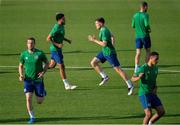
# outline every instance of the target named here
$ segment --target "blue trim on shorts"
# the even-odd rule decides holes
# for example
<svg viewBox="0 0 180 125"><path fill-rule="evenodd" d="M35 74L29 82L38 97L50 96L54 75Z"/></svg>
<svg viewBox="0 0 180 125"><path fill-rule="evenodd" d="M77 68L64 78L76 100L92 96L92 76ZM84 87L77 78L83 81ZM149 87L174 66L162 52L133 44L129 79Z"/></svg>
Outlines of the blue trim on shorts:
<svg viewBox="0 0 180 125"><path fill-rule="evenodd" d="M104 56L103 52L102 51L98 53L96 57L97 58L102 62L100 63L103 63L107 61L114 67L119 67L120 65L119 61L116 54L112 54L108 56Z"/></svg>
<svg viewBox="0 0 180 125"><path fill-rule="evenodd" d="M56 63L60 64L64 64L62 51L61 49L57 51L51 51L51 59L53 59Z"/></svg>
<svg viewBox="0 0 180 125"><path fill-rule="evenodd" d="M150 37L146 37L142 38L136 38L136 48L139 49L143 48L143 45L145 49L150 48L151 48L151 41Z"/></svg>
<svg viewBox="0 0 180 125"><path fill-rule="evenodd" d="M145 109L150 108L155 108L162 105L161 101L157 95L151 93L149 94L145 94L141 96L139 96L139 99L143 108Z"/></svg>
<svg viewBox="0 0 180 125"><path fill-rule="evenodd" d="M43 80L41 81L27 80L25 78L24 83L24 93L26 93L31 92L31 93L35 92L36 96L41 97L47 96L46 95L46 93Z"/></svg>

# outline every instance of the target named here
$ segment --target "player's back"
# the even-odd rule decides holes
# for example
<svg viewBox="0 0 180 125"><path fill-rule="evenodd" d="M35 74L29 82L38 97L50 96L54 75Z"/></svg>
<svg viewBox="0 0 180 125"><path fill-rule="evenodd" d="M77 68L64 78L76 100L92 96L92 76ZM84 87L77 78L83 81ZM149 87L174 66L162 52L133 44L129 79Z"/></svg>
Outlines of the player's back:
<svg viewBox="0 0 180 125"><path fill-rule="evenodd" d="M137 12L133 17L133 24L132 24L135 29L136 33L136 35L138 38L142 38L148 36L149 36L149 32L147 28L148 24L149 26L148 21L148 14L144 12Z"/></svg>

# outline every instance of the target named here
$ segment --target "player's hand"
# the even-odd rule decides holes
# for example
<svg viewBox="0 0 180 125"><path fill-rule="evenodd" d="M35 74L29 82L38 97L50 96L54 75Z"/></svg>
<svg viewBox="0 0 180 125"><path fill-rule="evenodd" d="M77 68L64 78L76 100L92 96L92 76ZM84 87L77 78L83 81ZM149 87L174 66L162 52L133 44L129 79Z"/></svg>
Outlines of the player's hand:
<svg viewBox="0 0 180 125"><path fill-rule="evenodd" d="M38 74L38 78L44 77L43 76L45 72L44 71L39 73Z"/></svg>
<svg viewBox="0 0 180 125"><path fill-rule="evenodd" d="M23 81L24 79L24 77L23 76L19 76L19 81Z"/></svg>
<svg viewBox="0 0 180 125"><path fill-rule="evenodd" d="M93 35L88 35L88 40L94 42L94 40L97 38Z"/></svg>

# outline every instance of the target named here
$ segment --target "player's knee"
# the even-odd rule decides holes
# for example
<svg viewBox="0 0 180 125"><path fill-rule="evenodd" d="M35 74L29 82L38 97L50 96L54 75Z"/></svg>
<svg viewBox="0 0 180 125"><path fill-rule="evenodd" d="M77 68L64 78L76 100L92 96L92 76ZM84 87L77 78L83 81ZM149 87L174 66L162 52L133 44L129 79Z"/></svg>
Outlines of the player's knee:
<svg viewBox="0 0 180 125"><path fill-rule="evenodd" d="M65 69L65 65L63 64L59 64L59 68L60 70L64 70Z"/></svg>
<svg viewBox="0 0 180 125"><path fill-rule="evenodd" d="M26 101L30 103L32 100L31 98L27 98Z"/></svg>
<svg viewBox="0 0 180 125"><path fill-rule="evenodd" d="M159 111L158 110L158 115L161 116L163 116L165 114L165 110L164 109Z"/></svg>
<svg viewBox="0 0 180 125"><path fill-rule="evenodd" d="M96 65L96 63L93 59L90 63L92 67L95 67Z"/></svg>
<svg viewBox="0 0 180 125"><path fill-rule="evenodd" d="M43 101L37 101L37 104L42 104Z"/></svg>
<svg viewBox="0 0 180 125"><path fill-rule="evenodd" d="M43 99L38 99L37 102L37 104L42 104L44 99L42 98Z"/></svg>
<svg viewBox="0 0 180 125"><path fill-rule="evenodd" d="M145 115L147 118L151 118L152 117L152 113L150 112L146 112Z"/></svg>

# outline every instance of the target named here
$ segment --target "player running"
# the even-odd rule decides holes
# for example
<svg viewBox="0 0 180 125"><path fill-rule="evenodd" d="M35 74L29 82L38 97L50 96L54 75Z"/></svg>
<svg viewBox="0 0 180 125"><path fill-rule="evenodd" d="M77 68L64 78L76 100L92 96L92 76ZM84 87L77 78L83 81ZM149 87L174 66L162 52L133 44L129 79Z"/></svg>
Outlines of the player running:
<svg viewBox="0 0 180 125"><path fill-rule="evenodd" d="M64 29L65 22L65 18L64 14L60 13L59 13L57 14L56 15L56 20L57 22L52 29L47 38L48 39L46 40L51 42L50 48L51 56L51 60L49 66L49 68L54 68L56 65L57 64L60 71L60 74L64 84L66 90L72 90L76 88L78 86L72 85L68 82L68 81L66 77L64 61L63 60L63 55L62 53L63 41L69 42L67 43L71 44L71 40L68 39L64 37L65 35L65 27Z"/></svg>
<svg viewBox="0 0 180 125"><path fill-rule="evenodd" d="M149 15L147 14L148 6L147 2L142 2L140 6L140 11L134 14L132 21L132 26L135 30L136 36L136 49L135 64L135 68L134 72L136 73L140 64L140 60L141 50L143 47L143 45L146 51L146 56L145 60L147 63L149 54L150 53L151 43L150 35L149 34L151 31L149 23Z"/></svg>
<svg viewBox="0 0 180 125"><path fill-rule="evenodd" d="M133 76L131 80L135 82L136 81L140 80L139 83L140 86L139 91L139 98L142 105L144 109L145 115L143 122L143 124L151 124L158 120L160 118L165 114L165 111L163 106L160 100L157 95L157 89L156 80L158 73L158 68L156 65L158 62L159 58L159 54L156 52L151 52L149 56L149 58L148 63L145 64L140 67L137 73ZM156 108L154 109L158 112L152 116L152 108Z"/></svg>
<svg viewBox="0 0 180 125"><path fill-rule="evenodd" d="M114 68L117 73L124 79L128 87L129 93L128 91L128 95L131 95L133 91L133 87L134 88L131 82L128 78L125 72L121 69L119 61L118 62L116 51L114 47L115 41L114 37L110 31L105 25L105 21L103 17L96 19L95 24L96 28L100 31L99 34L99 40L93 35L94 36L90 35L88 37L89 41L93 42L99 45L100 46L102 46L102 51L97 54L97 56L92 59L91 63L92 67L96 70L97 74L98 72L102 78L102 80L99 84L99 86L103 85L104 84L108 81L109 78L100 66L99 63L103 63L107 60Z"/></svg>
<svg viewBox="0 0 180 125"><path fill-rule="evenodd" d="M30 120L27 122L31 124L35 122L35 120L32 103L33 92L35 92L37 99L37 103L40 104L42 103L46 94L46 93L43 80L43 76L45 73L48 67L48 61L45 55L42 51L35 48L35 39L31 37L27 39L27 50L22 52L20 57L19 70L19 79L20 81L24 81L24 91L26 98L26 103L28 114L29 112ZM23 75L23 68L25 68L25 75Z"/></svg>

